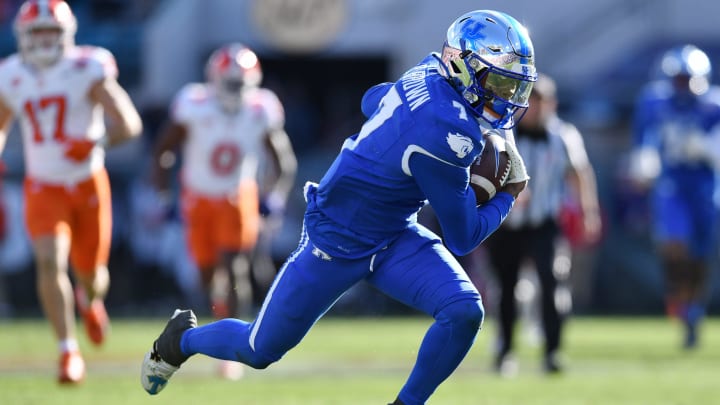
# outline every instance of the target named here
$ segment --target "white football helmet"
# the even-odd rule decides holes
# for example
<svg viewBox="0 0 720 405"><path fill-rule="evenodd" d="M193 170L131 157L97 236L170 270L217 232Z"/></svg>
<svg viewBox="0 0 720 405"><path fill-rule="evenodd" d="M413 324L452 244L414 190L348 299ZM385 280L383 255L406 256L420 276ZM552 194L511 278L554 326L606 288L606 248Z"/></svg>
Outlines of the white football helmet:
<svg viewBox="0 0 720 405"><path fill-rule="evenodd" d="M206 65L206 74L208 82L213 86L219 101L226 111L233 113L239 110L244 89L259 86L262 80L262 72L258 58L255 53L245 46L238 43L233 43L222 47L213 52Z"/></svg>
<svg viewBox="0 0 720 405"><path fill-rule="evenodd" d="M27 0L21 6L14 20L14 29L18 45L18 49L22 57L26 62L39 67L49 66L57 62L68 48L74 45L74 38L77 27L76 19L69 5L64 0Z"/></svg>
<svg viewBox="0 0 720 405"><path fill-rule="evenodd" d="M710 78L712 70L711 62L706 53L697 47L691 44L687 44L672 48L666 51L659 60L657 68L660 78L673 83L675 89L682 93L688 93L694 95L701 95L708 91L710 84Z"/></svg>
<svg viewBox="0 0 720 405"><path fill-rule="evenodd" d="M465 14L456 19L448 29L446 40L442 49L441 60L444 73L461 94L467 106L486 121L494 128L509 129L515 126L528 107L528 101L533 85L537 78L533 45L525 27L512 17L504 13L490 10L477 10Z"/></svg>

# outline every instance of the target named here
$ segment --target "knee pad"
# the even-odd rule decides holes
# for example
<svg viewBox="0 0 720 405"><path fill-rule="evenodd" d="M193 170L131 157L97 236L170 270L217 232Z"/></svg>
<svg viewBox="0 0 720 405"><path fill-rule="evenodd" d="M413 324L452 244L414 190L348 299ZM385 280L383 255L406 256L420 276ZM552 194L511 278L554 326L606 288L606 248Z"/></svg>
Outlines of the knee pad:
<svg viewBox="0 0 720 405"><path fill-rule="evenodd" d="M268 367L280 359L269 356L260 353L254 353L250 356L244 356L237 352L237 357L235 360L243 363L255 369L264 369Z"/></svg>
<svg viewBox="0 0 720 405"><path fill-rule="evenodd" d="M441 322L447 322L456 325L472 329L477 330L481 327L485 316L485 311L481 299L466 299L451 303L439 311L435 318Z"/></svg>
<svg viewBox="0 0 720 405"><path fill-rule="evenodd" d="M247 365L255 369L264 369L268 367L276 361L265 358L261 358L257 357L247 361Z"/></svg>

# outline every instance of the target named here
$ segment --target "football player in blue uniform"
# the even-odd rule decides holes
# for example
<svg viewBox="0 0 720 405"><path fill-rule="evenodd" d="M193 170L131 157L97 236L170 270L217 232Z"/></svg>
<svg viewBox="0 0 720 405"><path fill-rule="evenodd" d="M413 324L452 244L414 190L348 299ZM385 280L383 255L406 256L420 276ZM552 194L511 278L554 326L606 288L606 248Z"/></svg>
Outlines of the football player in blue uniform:
<svg viewBox="0 0 720 405"><path fill-rule="evenodd" d="M477 206L474 192L468 186L470 165L484 147L483 133L490 131L504 132L513 127L528 105L528 98L536 77L533 46L525 28L511 16L497 11L477 10L459 17L449 28L442 54L431 54L393 83L384 83L371 88L362 99L362 110L369 118L359 132L346 140L339 154L319 184L307 183L304 190L307 204L300 244L281 268L255 321L225 319L199 327L191 310L177 310L143 361L141 377L143 387L152 395L162 390L171 376L189 356L200 353L220 359L235 360L259 369L268 367L301 341L316 321L351 287L363 279L390 297L435 318L419 348L417 362L394 403L408 405L423 404L446 378L456 369L472 345L485 315L479 292L450 252L463 255L474 249L500 225L512 207L515 197L525 188L528 178L523 162L512 143L507 142L513 164L507 185L485 204ZM416 222L418 211L427 203L432 204L444 232L444 241Z"/></svg>
<svg viewBox="0 0 720 405"><path fill-rule="evenodd" d="M634 126L635 148L631 159L630 174L637 184L646 188L652 186L651 203L653 218L653 234L665 273L667 314L681 320L685 327L684 347L689 348L696 347L698 326L705 312L705 286L708 269L708 261L716 249L717 209L715 194L718 183L717 170L720 166L720 90L710 84L711 62L703 51L691 44L669 49L660 59L659 68L660 80L653 81L644 89L637 102Z"/></svg>

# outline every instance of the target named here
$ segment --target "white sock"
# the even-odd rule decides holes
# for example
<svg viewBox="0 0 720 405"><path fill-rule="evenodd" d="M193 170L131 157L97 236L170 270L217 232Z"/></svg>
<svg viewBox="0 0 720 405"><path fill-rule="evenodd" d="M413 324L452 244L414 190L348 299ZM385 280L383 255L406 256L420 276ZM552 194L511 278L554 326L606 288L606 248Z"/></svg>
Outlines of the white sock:
<svg viewBox="0 0 720 405"><path fill-rule="evenodd" d="M79 347L78 343L76 339L72 338L73 339L69 339L61 340L59 343L59 348L61 352L62 353L74 351L79 351Z"/></svg>

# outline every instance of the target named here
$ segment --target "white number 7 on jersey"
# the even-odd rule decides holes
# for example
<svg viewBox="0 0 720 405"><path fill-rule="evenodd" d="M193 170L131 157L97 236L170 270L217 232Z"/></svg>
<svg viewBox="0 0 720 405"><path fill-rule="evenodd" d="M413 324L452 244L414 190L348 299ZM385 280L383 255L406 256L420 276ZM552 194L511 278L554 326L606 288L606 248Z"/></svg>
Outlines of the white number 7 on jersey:
<svg viewBox="0 0 720 405"><path fill-rule="evenodd" d="M395 87L391 87L387 94L382 98L379 111L368 120L362 127L360 132L355 140L348 139L342 147L353 150L361 140L367 137L393 115L394 111L403 103Z"/></svg>

